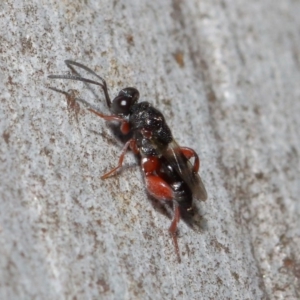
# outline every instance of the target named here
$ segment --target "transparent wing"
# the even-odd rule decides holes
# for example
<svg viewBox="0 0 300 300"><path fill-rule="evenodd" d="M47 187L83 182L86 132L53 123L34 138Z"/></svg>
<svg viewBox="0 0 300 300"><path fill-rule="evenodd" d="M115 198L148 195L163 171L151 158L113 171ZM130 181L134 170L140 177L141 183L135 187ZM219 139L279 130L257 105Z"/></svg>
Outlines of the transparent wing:
<svg viewBox="0 0 300 300"><path fill-rule="evenodd" d="M207 193L201 178L198 173L193 172L193 167L190 161L183 155L179 145L173 140L166 149L162 150L162 154L168 162L173 169L177 171L182 180L188 185L192 192L194 198L204 201L207 199Z"/></svg>

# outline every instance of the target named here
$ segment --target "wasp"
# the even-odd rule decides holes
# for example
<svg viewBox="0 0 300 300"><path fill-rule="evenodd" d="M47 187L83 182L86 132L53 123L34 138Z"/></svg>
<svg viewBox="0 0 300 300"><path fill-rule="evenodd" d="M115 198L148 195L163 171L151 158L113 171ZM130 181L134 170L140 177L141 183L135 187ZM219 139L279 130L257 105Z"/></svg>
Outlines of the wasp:
<svg viewBox="0 0 300 300"><path fill-rule="evenodd" d="M177 257L179 262L181 261L177 238L177 230L178 224L181 218L190 221L194 214L193 199L198 199L204 201L207 199L207 193L203 183L198 173L200 166L200 161L198 155L193 149L186 147L180 147L174 139L170 129L162 113L147 101L139 102L139 91L133 87L124 87L112 101L109 95L107 85L105 80L89 68L79 63L67 59L64 63L77 75L50 75L49 78L54 79L69 79L99 86L102 90L104 94L107 106L112 114L106 115L88 105L88 110L105 120L110 122L115 121L120 123L120 129L122 134L130 137L126 142L119 158L117 166L103 175L100 179L105 179L109 177L122 167L123 161L126 153L130 149L138 156L144 176L145 185L149 194L156 199L162 202L168 203L172 206L173 216L169 230L173 240ZM75 67L81 68L96 77L100 81L95 81L81 76L76 70ZM77 101L87 103L81 99L77 99ZM56 91L61 91L54 88L50 88ZM193 163L190 161L193 157Z"/></svg>

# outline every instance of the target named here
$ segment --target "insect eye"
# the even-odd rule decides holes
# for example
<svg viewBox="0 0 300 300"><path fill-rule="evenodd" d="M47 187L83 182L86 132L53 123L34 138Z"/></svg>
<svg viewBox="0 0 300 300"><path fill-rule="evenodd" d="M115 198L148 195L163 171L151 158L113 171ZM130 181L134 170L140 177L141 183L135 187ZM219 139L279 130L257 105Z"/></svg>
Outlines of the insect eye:
<svg viewBox="0 0 300 300"><path fill-rule="evenodd" d="M125 115L129 114L130 110L130 109L137 101L139 97L139 93L137 89L128 87L120 91L117 97L113 100L112 105L112 111L117 114Z"/></svg>

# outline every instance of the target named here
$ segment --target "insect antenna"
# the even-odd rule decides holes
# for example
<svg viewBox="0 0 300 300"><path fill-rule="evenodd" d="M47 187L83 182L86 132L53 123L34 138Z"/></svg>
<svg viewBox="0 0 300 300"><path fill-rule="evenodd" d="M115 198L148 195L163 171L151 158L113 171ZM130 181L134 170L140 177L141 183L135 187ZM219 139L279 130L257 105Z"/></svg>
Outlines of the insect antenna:
<svg viewBox="0 0 300 300"><path fill-rule="evenodd" d="M105 95L106 101L109 108L111 107L111 101L108 92L106 81L100 76L94 72L94 71L80 63L70 60L65 60L66 65L77 75L80 77L82 76L76 71L76 69L72 66L75 66L82 69L96 77L100 80L102 81L102 85L98 84L99 85L101 86Z"/></svg>
<svg viewBox="0 0 300 300"><path fill-rule="evenodd" d="M103 84L100 83L93 80L88 79L77 75L48 75L48 78L55 79L68 79L80 81L88 83L97 85L102 87L102 88L104 87Z"/></svg>
<svg viewBox="0 0 300 300"><path fill-rule="evenodd" d="M89 68L79 63L75 62L71 60L65 60L66 65L70 68L72 72L76 74L77 75L49 75L48 78L55 79L68 79L75 80L91 84L97 85L101 87L104 93L107 105L110 109L111 105L111 100L109 96L106 81ZM73 66L76 66L83 69L89 73L95 76L100 80L101 80L101 83L96 81L85 78L80 75Z"/></svg>
<svg viewBox="0 0 300 300"><path fill-rule="evenodd" d="M73 65L83 69L89 73L95 76L102 81L103 85L106 85L106 83L104 79L89 68L85 66L84 65L74 61L70 60L65 60L66 65L75 73L80 76L80 74L71 66Z"/></svg>

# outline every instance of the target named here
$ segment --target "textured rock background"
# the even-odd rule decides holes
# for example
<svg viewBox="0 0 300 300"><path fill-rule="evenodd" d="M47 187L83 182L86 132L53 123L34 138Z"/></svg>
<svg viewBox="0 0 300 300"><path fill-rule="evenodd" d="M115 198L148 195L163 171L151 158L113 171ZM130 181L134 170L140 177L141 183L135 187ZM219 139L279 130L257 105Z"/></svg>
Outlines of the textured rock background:
<svg viewBox="0 0 300 300"><path fill-rule="evenodd" d="M0 299L296 299L300 297L300 182L300 130L300 2L291 0L276 2L270 0L256 1L235 0L223 1L118 1L8 1L0 4L0 89L0 138ZM194 148L202 158L201 174L209 194L209 200L201 206L209 225L204 233L195 233L181 222L179 244L183 262L178 265L168 230L170 220L151 205L144 188L140 170L131 154L126 157L125 167L120 175L101 182L100 175L115 165L122 146L102 120L81 108L77 116L74 110L67 110L66 97L45 88L48 84L65 90L75 89L87 100L107 113L104 101L100 101L83 84L67 81L49 81L45 75L66 73L65 59L72 59L87 65L106 78L112 96L125 86L137 86L143 100L148 100L163 111L178 143Z"/></svg>

